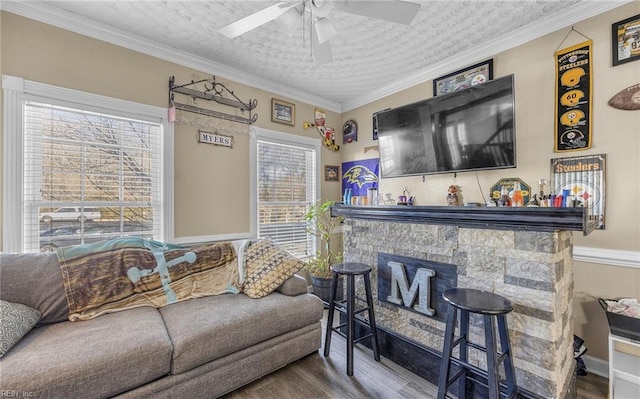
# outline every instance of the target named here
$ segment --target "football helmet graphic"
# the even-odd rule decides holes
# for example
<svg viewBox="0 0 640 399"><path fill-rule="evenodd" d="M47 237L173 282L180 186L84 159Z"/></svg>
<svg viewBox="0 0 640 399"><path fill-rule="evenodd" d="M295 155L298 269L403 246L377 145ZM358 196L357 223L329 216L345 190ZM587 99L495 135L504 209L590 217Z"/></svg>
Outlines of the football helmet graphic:
<svg viewBox="0 0 640 399"><path fill-rule="evenodd" d="M560 139L560 143L565 145L569 145L574 148L580 147L584 147L584 134L578 130L572 129L561 134Z"/></svg>
<svg viewBox="0 0 640 399"><path fill-rule="evenodd" d="M580 90L571 90L561 96L560 102L563 106L568 107L574 106L579 103L582 98L584 98L584 92Z"/></svg>
<svg viewBox="0 0 640 399"><path fill-rule="evenodd" d="M564 113L560 118L560 122L562 125L572 127L578 125L581 120L584 119L585 115L583 111L577 110L571 110Z"/></svg>
<svg viewBox="0 0 640 399"><path fill-rule="evenodd" d="M581 78L586 74L583 68L579 67L570 69L563 73L560 79L561 84L566 87L572 87L578 84Z"/></svg>

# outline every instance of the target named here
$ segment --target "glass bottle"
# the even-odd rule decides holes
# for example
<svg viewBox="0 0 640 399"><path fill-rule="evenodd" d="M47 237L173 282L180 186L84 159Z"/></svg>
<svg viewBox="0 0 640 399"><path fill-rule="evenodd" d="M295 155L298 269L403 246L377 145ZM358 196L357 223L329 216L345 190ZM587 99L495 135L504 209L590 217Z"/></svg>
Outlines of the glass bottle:
<svg viewBox="0 0 640 399"><path fill-rule="evenodd" d="M519 182L514 182L514 188L513 193L511 199L511 206L514 207L520 207L524 206L524 198L522 193L521 186Z"/></svg>
<svg viewBox="0 0 640 399"><path fill-rule="evenodd" d="M344 205L351 205L352 197L352 190L353 189L349 188L345 190L343 201Z"/></svg>
<svg viewBox="0 0 640 399"><path fill-rule="evenodd" d="M511 205L511 202L509 197L508 190L506 186L502 186L501 191L501 195L499 199L498 200L497 205L500 207L507 207Z"/></svg>

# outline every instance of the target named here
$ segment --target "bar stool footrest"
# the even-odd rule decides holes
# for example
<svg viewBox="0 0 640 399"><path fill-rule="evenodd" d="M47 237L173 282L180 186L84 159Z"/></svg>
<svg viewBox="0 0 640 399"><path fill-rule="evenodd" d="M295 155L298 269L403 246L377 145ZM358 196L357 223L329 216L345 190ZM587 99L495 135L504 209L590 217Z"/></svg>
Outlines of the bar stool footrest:
<svg viewBox="0 0 640 399"><path fill-rule="evenodd" d="M457 371L454 376L453 376L447 381L446 386L447 388L454 384L458 378L459 378L464 374L466 370L465 369L461 369Z"/></svg>
<svg viewBox="0 0 640 399"><path fill-rule="evenodd" d="M500 398L505 397L505 399L516 398L519 396L517 390L511 393L512 394L507 394L508 386L505 380L499 380L500 392ZM467 374L467 380L473 381L475 383L485 388L489 388L486 380L479 380L475 378L470 374Z"/></svg>
<svg viewBox="0 0 640 399"><path fill-rule="evenodd" d="M488 372L474 365L467 362L461 360L457 358L451 357L450 360L451 363L459 367L464 367L476 374L481 376L484 378L488 378Z"/></svg>

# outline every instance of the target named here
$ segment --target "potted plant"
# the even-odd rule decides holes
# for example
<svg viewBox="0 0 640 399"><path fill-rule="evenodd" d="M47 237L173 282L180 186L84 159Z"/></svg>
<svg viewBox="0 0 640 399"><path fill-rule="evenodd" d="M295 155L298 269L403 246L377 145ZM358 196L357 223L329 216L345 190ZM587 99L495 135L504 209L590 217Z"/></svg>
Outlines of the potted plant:
<svg viewBox="0 0 640 399"><path fill-rule="evenodd" d="M305 268L309 274L311 279L311 283L315 294L327 304L329 299L332 275L330 267L331 265L342 261L342 253L335 253L331 246L331 238L345 218L343 217L332 217L329 209L334 201L326 201L316 205L312 205L304 216L307 222L307 231L314 236L318 237L321 245L314 257L307 260ZM341 278L338 283L338 290L337 299L342 299L343 286Z"/></svg>

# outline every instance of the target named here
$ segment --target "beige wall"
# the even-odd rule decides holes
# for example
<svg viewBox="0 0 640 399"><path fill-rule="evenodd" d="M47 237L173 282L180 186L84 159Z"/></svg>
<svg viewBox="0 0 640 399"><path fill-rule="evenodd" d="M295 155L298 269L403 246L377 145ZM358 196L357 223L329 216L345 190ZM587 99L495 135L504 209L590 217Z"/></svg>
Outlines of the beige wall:
<svg viewBox="0 0 640 399"><path fill-rule="evenodd" d="M607 105L608 100L618 91L640 82L640 61L611 67L611 27L613 23L640 13L640 2L636 2L575 25L575 29L593 40L593 146L589 150L562 154L554 153L554 52L560 45L570 29L563 29L513 49L494 56L494 77L515 74L517 150L517 168L504 170L467 173L426 176L424 183L421 177L382 179L380 183L380 193L392 193L396 199L405 185L420 205L444 205L448 186L454 184L461 186L464 201L485 202L490 187L503 177L519 177L536 189L539 178L550 178L550 158L606 153L607 157L606 198L606 230L596 231L586 237L574 232L575 246L640 252L640 111L624 111L615 109ZM607 359L607 341L608 325L604 313L598 307L596 297L629 297L640 298L640 269L581 262L575 262L575 332L586 340L591 356ZM377 144L370 136L372 113L390 107L395 107L432 96L432 82L430 81L342 114L342 121L353 119L359 122L360 132L358 142L344 147L343 159L365 159L378 156L377 152L364 153L363 148ZM574 32L566 39L561 48L580 43L587 39Z"/></svg>
<svg viewBox="0 0 640 399"><path fill-rule="evenodd" d="M575 25L575 29L592 39L594 48L593 147L588 151L559 154L553 152L554 52L570 29L564 29L493 57L495 77L514 73L516 82L517 169L479 172L477 178L485 196L490 186L503 177L519 177L533 186L541 178L549 178L549 160L554 157L607 153L607 228L585 237L574 234L576 246L615 250L640 251L640 160L640 111L620 111L607 106L608 99L620 90L640 82L640 61L611 68L611 24L640 12L640 2L636 2ZM2 73L51 84L158 106L166 106L168 76L175 75L178 83L208 75L187 68L7 13L0 13L0 69ZM249 231L249 138L242 134L234 134L236 143L232 150L197 144L195 138L197 127L177 124L175 134L175 237L243 233ZM586 339L590 355L607 359L606 319L595 303L595 298L621 296L640 297L640 269L575 262L575 332ZM327 112L328 125L339 130L346 120L355 119L359 126L358 142L342 146L338 154L323 148L322 164L339 165L342 161L378 157L375 151L364 153L364 147L378 144L371 139L371 114L382 109L401 105L432 96L431 82L427 82L341 115ZM474 173L427 176L424 183L421 177L387 179L380 182L380 193L391 192L396 198L405 185L421 205L444 205L449 184L461 185L464 200L484 202ZM302 121L313 119L314 105L281 98L296 103L296 126L292 127L270 122L271 93L228 81L230 86L241 99L257 98L258 127L315 137L315 131L302 131ZM322 183L322 197L328 199L339 199L340 183ZM561 46L566 47L581 42L584 38L573 32Z"/></svg>
<svg viewBox="0 0 640 399"><path fill-rule="evenodd" d="M1 72L34 81L162 107L167 107L169 77L175 75L177 84L184 84L193 79L210 77L204 73L64 30L23 18L6 12L1 12ZM249 138L248 134L219 131L234 136L235 144L234 149L198 144L196 137L198 127L193 125L175 124L175 237L203 236L249 232ZM257 99L258 127L311 137L320 137L314 129L302 130L303 120L314 120L314 105L298 102L260 90L218 78L220 82L225 83L241 100ZM296 103L295 127L271 122L270 114L272 97ZM323 182L320 190L324 199L340 199L340 184ZM322 147L322 164L340 165L340 155ZM336 126L340 122L338 113L327 111L327 126ZM231 126L228 122L206 117L206 123L219 123L222 128ZM235 108L218 109L234 114ZM195 114L186 114L191 118L196 118ZM236 124L238 129L244 125Z"/></svg>

